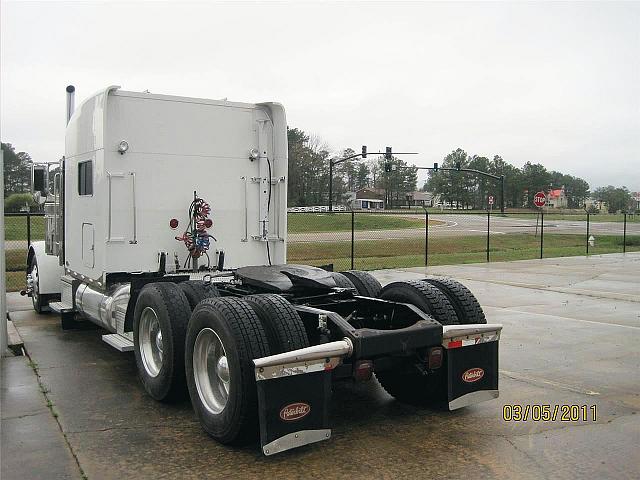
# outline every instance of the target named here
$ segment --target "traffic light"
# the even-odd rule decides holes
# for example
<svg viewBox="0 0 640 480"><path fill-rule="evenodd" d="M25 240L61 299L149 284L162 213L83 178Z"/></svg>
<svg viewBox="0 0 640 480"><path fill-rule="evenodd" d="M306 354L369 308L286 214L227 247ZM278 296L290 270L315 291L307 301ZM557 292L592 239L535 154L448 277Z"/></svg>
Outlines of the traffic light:
<svg viewBox="0 0 640 480"><path fill-rule="evenodd" d="M434 166L433 168L434 172L437 172L438 170L438 163L436 162L434 162Z"/></svg>
<svg viewBox="0 0 640 480"><path fill-rule="evenodd" d="M387 160L391 160L392 158L392 147L386 147L385 159Z"/></svg>
<svg viewBox="0 0 640 480"><path fill-rule="evenodd" d="M392 170L392 164L389 162L385 162L384 166L385 172L391 172Z"/></svg>
<svg viewBox="0 0 640 480"><path fill-rule="evenodd" d="M456 164L456 168L459 172L461 169L461 162L457 162Z"/></svg>
<svg viewBox="0 0 640 480"><path fill-rule="evenodd" d="M363 159L366 159L367 157L367 146L363 145L362 148L362 155L361 155Z"/></svg>

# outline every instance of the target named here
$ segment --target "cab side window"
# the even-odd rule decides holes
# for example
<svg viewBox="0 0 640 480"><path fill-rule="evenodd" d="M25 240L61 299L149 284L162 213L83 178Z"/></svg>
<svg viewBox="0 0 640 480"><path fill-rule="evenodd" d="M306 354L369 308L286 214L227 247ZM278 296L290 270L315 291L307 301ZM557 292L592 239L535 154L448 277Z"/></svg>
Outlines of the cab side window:
<svg viewBox="0 0 640 480"><path fill-rule="evenodd" d="M92 165L92 161L86 161L78 163L78 191L79 195L93 195L93 184Z"/></svg>

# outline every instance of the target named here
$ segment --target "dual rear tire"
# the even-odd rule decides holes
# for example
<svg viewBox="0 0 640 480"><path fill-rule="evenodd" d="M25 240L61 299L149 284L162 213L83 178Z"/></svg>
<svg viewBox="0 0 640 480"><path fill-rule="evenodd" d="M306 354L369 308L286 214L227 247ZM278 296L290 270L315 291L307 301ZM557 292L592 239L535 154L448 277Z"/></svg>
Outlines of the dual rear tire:
<svg viewBox="0 0 640 480"><path fill-rule="evenodd" d="M310 346L304 325L294 308L282 296L269 294L248 296L243 298L221 297L202 282L185 282L178 284L159 282L146 285L139 294L134 313L134 349L137 367L143 386L152 398L166 402L182 399L188 391L196 415L206 432L221 443L238 444L253 440L258 432L258 410L253 359Z"/></svg>
<svg viewBox="0 0 640 480"><path fill-rule="evenodd" d="M437 277L430 277L424 280L401 282L394 282L385 286L380 293L380 299L412 304L444 325L451 325L477 323L487 323L476 297L463 285L453 280ZM384 389L392 396L402 402L420 406L436 404L446 399L446 364L435 370L428 370L421 361L406 359L389 370L376 372L376 377Z"/></svg>
<svg viewBox="0 0 640 480"><path fill-rule="evenodd" d="M304 325L294 308L281 295L265 294L236 298L209 298L199 303L192 314L186 337L186 371L188 388L193 408L205 431L219 442L226 444L241 444L256 439L258 432L258 404L253 359L306 347L309 343Z"/></svg>

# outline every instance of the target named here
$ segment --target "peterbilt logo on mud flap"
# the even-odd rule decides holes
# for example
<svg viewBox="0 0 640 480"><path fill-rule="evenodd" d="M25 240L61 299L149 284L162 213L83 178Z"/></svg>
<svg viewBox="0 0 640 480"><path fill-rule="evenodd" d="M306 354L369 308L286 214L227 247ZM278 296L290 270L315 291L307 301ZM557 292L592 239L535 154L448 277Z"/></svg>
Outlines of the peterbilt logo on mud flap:
<svg viewBox="0 0 640 480"><path fill-rule="evenodd" d="M484 374L484 370L478 367L469 369L462 374L462 380L465 382L470 383L478 381L483 378Z"/></svg>
<svg viewBox="0 0 640 480"><path fill-rule="evenodd" d="M295 421L301 419L310 413L311 409L310 405L302 402L297 402L285 406L281 409L279 414L280 418L284 421Z"/></svg>

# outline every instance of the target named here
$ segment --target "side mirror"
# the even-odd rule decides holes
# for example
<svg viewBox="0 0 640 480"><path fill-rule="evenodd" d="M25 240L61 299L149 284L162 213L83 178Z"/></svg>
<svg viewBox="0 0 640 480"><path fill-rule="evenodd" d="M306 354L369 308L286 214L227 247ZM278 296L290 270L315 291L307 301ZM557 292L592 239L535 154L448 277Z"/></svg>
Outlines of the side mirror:
<svg viewBox="0 0 640 480"><path fill-rule="evenodd" d="M31 170L31 192L37 203L44 203L49 192L48 183L48 165L41 165L33 164Z"/></svg>

